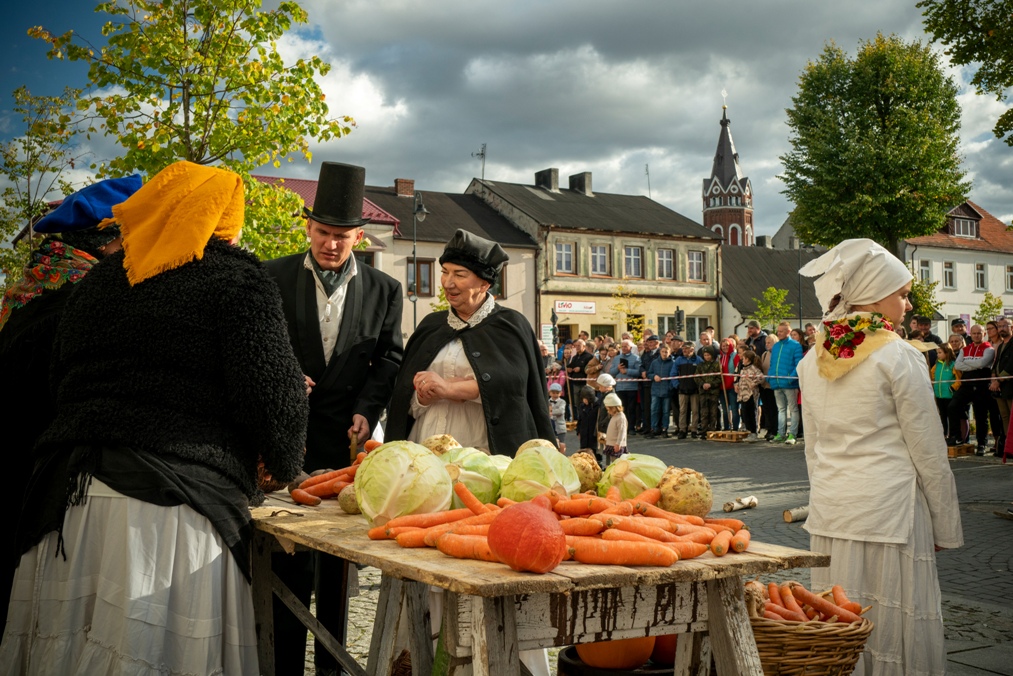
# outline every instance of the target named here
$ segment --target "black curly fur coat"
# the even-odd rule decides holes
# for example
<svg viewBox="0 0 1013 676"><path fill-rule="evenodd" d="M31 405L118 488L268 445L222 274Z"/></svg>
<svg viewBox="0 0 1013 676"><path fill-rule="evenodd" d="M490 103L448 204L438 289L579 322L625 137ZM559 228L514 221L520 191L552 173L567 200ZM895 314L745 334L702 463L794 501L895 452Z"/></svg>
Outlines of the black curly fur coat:
<svg viewBox="0 0 1013 676"><path fill-rule="evenodd" d="M86 444L128 447L203 465L231 480L255 504L262 496L257 484L258 456L276 480L293 480L302 466L309 407L303 377L291 348L278 291L258 260L251 254L213 237L201 258L130 287L119 252L98 263L73 292L56 335L50 381L58 403L57 417L40 439L39 450Z"/></svg>

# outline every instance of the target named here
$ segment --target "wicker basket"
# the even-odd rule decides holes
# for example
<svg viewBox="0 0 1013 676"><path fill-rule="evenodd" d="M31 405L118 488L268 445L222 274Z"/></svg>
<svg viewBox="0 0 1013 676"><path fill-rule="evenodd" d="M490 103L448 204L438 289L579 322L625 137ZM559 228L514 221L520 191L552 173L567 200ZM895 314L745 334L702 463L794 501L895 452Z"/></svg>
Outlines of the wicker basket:
<svg viewBox="0 0 1013 676"><path fill-rule="evenodd" d="M774 621L762 618L750 618L761 662L765 676L846 676L851 674L869 636L873 629L873 623L868 619L850 624L842 623Z"/></svg>

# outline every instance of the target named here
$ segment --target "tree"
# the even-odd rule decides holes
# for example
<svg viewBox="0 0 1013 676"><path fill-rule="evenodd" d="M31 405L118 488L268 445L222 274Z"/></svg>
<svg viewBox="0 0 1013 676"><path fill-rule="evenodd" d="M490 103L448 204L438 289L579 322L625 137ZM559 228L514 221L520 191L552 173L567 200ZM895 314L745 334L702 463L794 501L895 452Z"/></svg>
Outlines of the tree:
<svg viewBox="0 0 1013 676"><path fill-rule="evenodd" d="M985 325L987 322L995 319L1003 313L1003 303L1001 298L995 296L986 290L982 301L974 315L972 317L972 321L976 324Z"/></svg>
<svg viewBox="0 0 1013 676"><path fill-rule="evenodd" d="M936 297L936 290L940 283L939 281L924 280L914 271L911 262L907 265L912 272L913 280L909 297L912 307L911 315L933 318L944 304Z"/></svg>
<svg viewBox="0 0 1013 676"><path fill-rule="evenodd" d="M449 303L446 297L445 290L441 285L439 288L436 300L429 303L430 307L433 312L439 312L450 309Z"/></svg>
<svg viewBox="0 0 1013 676"><path fill-rule="evenodd" d="M962 66L975 65L977 69L971 80L978 93L995 95L998 101L1005 101L1005 92L1013 86L1013 12L1009 3L992 0L922 0L916 4L923 12L925 29L935 41L947 46L946 53L953 64ZM1013 109L1008 109L998 118L993 133L1008 145L1013 145Z"/></svg>
<svg viewBox="0 0 1013 676"><path fill-rule="evenodd" d="M795 205L793 222L798 236L808 243L832 246L847 238L867 236L898 254L901 240L934 232L945 224L947 211L964 200L970 185L965 181L957 149L960 114L954 82L943 74L937 56L919 42L906 43L896 36L877 35L874 40L861 43L854 60L831 42L815 62L809 62L800 77L798 92L787 112L792 150L783 156L785 193Z"/></svg>
<svg viewBox="0 0 1013 676"><path fill-rule="evenodd" d="M224 167L244 177L249 203L242 244L267 258L304 247L305 240L297 215L302 205L297 196L281 186L259 184L249 173L268 162L276 166L298 154L311 161L310 141L334 139L350 132L351 118L329 119L324 95L314 77L328 73L330 66L316 56L285 65L275 43L294 23L306 23L307 14L296 2L282 1L274 11L259 11L261 0L120 0L99 4L95 10L111 17L102 29L108 44L99 48L71 32L53 36L41 26L30 29L29 34L50 43L49 58L88 62L90 92L78 100L78 108L86 113L88 135L99 132L114 137L123 150L122 155L93 165L99 177L118 176L139 172L151 175L177 160Z"/></svg>
<svg viewBox="0 0 1013 676"><path fill-rule="evenodd" d="M762 293L763 299L752 299L757 309L749 318L757 321L764 327L770 326L771 330L775 330L777 325L784 319L791 316L793 305L784 301L789 293L787 289L777 289L773 287L769 287Z"/></svg>
<svg viewBox="0 0 1013 676"><path fill-rule="evenodd" d="M6 243L48 210L48 199L71 193L73 189L64 178L64 171L82 160L74 143L75 131L72 115L73 103L80 94L80 90L67 88L61 96L34 96L23 86L12 92L13 112L20 117L24 127L24 134L0 144L0 174L8 185L1 191L3 202L0 206L0 242ZM0 246L0 270L4 275L4 289L21 278L21 273L36 242L32 231L29 227L28 236L9 248Z"/></svg>
<svg viewBox="0 0 1013 676"><path fill-rule="evenodd" d="M641 340L643 329L644 317L640 312L643 302L638 296L635 289L621 283L616 286L612 295L612 302L607 306L611 313L612 319L626 326L626 330L630 332L635 342Z"/></svg>

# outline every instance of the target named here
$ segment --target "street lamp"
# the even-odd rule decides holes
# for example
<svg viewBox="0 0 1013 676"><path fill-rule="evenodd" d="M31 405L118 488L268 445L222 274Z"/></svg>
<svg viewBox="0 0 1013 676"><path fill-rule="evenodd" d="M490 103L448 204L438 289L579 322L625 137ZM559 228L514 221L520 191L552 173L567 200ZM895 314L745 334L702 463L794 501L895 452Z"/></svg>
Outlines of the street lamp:
<svg viewBox="0 0 1013 676"><path fill-rule="evenodd" d="M417 314L418 284L419 286L418 275L419 269L417 263L416 248L417 250L417 227L418 223L423 222L429 213L423 203L421 193L416 191L414 195L413 214L413 245L412 254L413 276L413 287L409 299L412 303L413 307L413 331L417 326Z"/></svg>

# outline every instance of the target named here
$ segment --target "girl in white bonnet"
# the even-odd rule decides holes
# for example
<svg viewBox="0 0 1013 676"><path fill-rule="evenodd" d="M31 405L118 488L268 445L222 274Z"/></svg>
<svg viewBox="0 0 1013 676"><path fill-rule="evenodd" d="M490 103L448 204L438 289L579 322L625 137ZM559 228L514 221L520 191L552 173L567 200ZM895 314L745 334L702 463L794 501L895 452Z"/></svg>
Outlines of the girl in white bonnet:
<svg viewBox="0 0 1013 676"><path fill-rule="evenodd" d="M831 555L831 566L812 570L812 588L820 591L839 583L851 599L873 607L867 615L875 625L855 674L944 674L946 665L940 593L934 552L963 545L956 489L924 359L920 352L891 330L910 309L911 272L893 254L869 239L846 240L800 270L803 275L814 277L816 293L826 312L813 346L798 367L806 431L805 446L810 485L810 513L805 527L811 535L811 549Z"/></svg>

